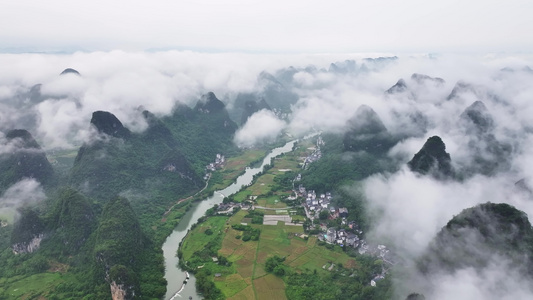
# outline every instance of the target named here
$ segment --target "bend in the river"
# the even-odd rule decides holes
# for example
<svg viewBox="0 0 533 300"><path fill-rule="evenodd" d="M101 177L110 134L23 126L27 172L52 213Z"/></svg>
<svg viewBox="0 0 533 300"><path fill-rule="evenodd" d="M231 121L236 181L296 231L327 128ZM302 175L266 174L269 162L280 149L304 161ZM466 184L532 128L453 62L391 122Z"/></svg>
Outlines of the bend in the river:
<svg viewBox="0 0 533 300"><path fill-rule="evenodd" d="M197 292L195 286L195 278L191 273L187 284L183 287L183 283L186 278L185 272L178 267L179 258L176 255L179 244L183 239L192 225L201 217L205 214L206 210L212 207L216 204L222 203L223 198L238 192L242 186L250 184L253 180L253 176L261 172L266 164L270 164L272 158L276 157L284 153L292 151L295 141L291 141L280 147L273 149L263 160L261 166L254 168L247 168L244 174L238 177L235 182L223 190L217 191L210 197L200 202L194 203L191 208L182 218L172 234L168 236L162 247L165 259L165 277L167 281L167 291L165 297L166 300L177 298L187 299L191 296L194 300L203 298Z"/></svg>

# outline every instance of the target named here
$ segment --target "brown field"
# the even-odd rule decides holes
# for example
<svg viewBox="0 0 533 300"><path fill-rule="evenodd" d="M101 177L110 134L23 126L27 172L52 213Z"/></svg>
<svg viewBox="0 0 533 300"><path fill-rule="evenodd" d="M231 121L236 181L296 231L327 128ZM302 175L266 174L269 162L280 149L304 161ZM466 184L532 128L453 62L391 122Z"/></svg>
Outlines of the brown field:
<svg viewBox="0 0 533 300"><path fill-rule="evenodd" d="M247 287L239 292L233 296L226 299L233 300L246 300L255 299L255 296L253 288L251 285L251 282L250 282L248 287Z"/></svg>
<svg viewBox="0 0 533 300"><path fill-rule="evenodd" d="M216 279L215 278L215 283L217 287L224 291L226 296L230 297L238 293L243 290L248 286L241 276L240 274L233 274L221 279L220 281Z"/></svg>
<svg viewBox="0 0 533 300"><path fill-rule="evenodd" d="M254 272L253 279L262 277L266 275L267 275L267 273L264 269L264 264L262 264L256 263L256 267Z"/></svg>
<svg viewBox="0 0 533 300"><path fill-rule="evenodd" d="M268 256L270 256L268 252L262 251L258 251L256 258L256 261L259 263L265 263Z"/></svg>
<svg viewBox="0 0 533 300"><path fill-rule="evenodd" d="M257 245L257 242L256 242L248 241L250 242L243 243L240 247L236 248L232 255L231 254L231 259L232 261L236 261L240 259L248 259L252 260L254 259Z"/></svg>
<svg viewBox="0 0 533 300"><path fill-rule="evenodd" d="M357 268L358 267L356 261L353 259L348 259L348 260L344 265L344 267L349 269L353 268Z"/></svg>
<svg viewBox="0 0 533 300"><path fill-rule="evenodd" d="M292 155L286 155L286 159L276 159L275 162L275 168L272 169L274 173L279 174L286 172L287 171L279 171L280 169L283 170L287 170L289 169L294 172L299 172L301 169L299 165L299 163L298 158Z"/></svg>
<svg viewBox="0 0 533 300"><path fill-rule="evenodd" d="M274 299L279 300L283 299L287 299L285 293L285 285L282 279L270 274L254 280L254 286L257 295L257 299L273 300Z"/></svg>
<svg viewBox="0 0 533 300"><path fill-rule="evenodd" d="M243 277L246 278L251 278L253 274L253 270L254 262L253 260L243 259L241 259L235 263L237 272Z"/></svg>
<svg viewBox="0 0 533 300"><path fill-rule="evenodd" d="M302 247L293 248L293 250L291 254L291 256L299 256L306 252L309 249L305 246L300 246Z"/></svg>

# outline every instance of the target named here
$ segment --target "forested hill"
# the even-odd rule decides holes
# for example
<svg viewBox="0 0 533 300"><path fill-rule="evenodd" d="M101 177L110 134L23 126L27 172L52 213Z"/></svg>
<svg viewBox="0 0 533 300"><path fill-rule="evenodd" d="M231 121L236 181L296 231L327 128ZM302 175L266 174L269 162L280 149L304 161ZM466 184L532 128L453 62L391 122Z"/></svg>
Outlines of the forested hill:
<svg viewBox="0 0 533 300"><path fill-rule="evenodd" d="M214 161L217 154L230 156L241 151L232 143L237 126L230 118L224 104L211 92L200 98L194 108L178 104L170 116L160 117L148 111L140 111L138 117L148 125L143 132L135 132L127 128L112 112L94 111L87 126L92 128L93 136L80 147L67 180L58 187L47 185L53 178L53 167L48 161L44 152L27 130L15 130L7 133L3 141L14 150L4 153L0 158L2 173L0 189L5 190L21 179L32 178L45 185L46 200L29 207L19 209L15 223L0 227L0 277L10 278L16 275L54 277L47 270L60 268L64 278L47 287L43 287L33 295L50 295L67 298L106 299L113 293L126 298L159 299L165 294L164 263L160 244L174 227L187 208L187 203L182 203L162 221L165 212L180 199L192 194L204 187L205 166ZM0 287L0 299L5 295Z"/></svg>
<svg viewBox="0 0 533 300"><path fill-rule="evenodd" d="M202 185L201 178L192 168L191 164L181 153L177 143L170 137L156 133L164 131L164 127L160 128L152 128L140 134L132 133L112 114L108 112L94 112L91 122L98 132L98 138L93 141L85 143L80 149L74 163L71 174L70 183L87 195L100 200L105 200L118 194L130 190L142 191L155 190L163 190L178 195L197 189Z"/></svg>
<svg viewBox="0 0 533 300"><path fill-rule="evenodd" d="M196 172L202 172L206 164L213 161L217 153L226 154L224 155L233 154L240 150L233 144L233 137L237 128L237 124L232 121L224 104L212 93L208 93L199 100L193 109L183 104L179 104L175 107L172 115L161 118L162 125L166 126L170 132L172 137L179 146L179 149L192 164Z"/></svg>
<svg viewBox="0 0 533 300"><path fill-rule="evenodd" d="M193 109L184 105L177 106L172 115L160 118L146 110L141 114L149 126L143 133L134 133L127 129L112 113L99 111L93 113L91 124L98 132L98 138L83 145L78 152L71 175L71 184L78 188L88 195L101 199L106 199L122 192L133 190L146 192L156 190L158 194L171 195L183 195L198 189L204 184L202 180L205 165L214 160L217 153L225 154L238 152L232 141L237 126L229 117L224 105L212 92L201 98Z"/></svg>
<svg viewBox="0 0 533 300"><path fill-rule="evenodd" d="M348 121L346 126L347 130L344 136L344 147L346 151L364 151L370 153L379 154L386 153L397 141L392 137L376 112L370 107L362 104L357 110L353 116Z"/></svg>
<svg viewBox="0 0 533 300"><path fill-rule="evenodd" d="M115 197L108 202L103 210L99 226L96 232L96 244L94 250L95 274L95 279L97 283L106 283L110 285L112 294L124 293L125 299L133 299L140 291L137 272L141 269L138 261L144 249L146 242L141 231L139 222L128 200L122 197Z"/></svg>
<svg viewBox="0 0 533 300"><path fill-rule="evenodd" d="M272 110L270 106L268 104L265 99L261 99L261 100L257 102L253 100L249 100L245 102L243 106L244 108L241 117L241 125L244 125L251 116L255 113L259 111L264 109L268 110Z"/></svg>
<svg viewBox="0 0 533 300"><path fill-rule="evenodd" d="M446 152L446 147L440 136L433 136L427 140L420 151L416 153L412 159L408 163L409 168L413 171L425 175L430 175L436 178L443 179L453 177L453 171L451 163L451 158L450 154Z"/></svg>
<svg viewBox="0 0 533 300"><path fill-rule="evenodd" d="M479 271L497 262L505 262L509 268L518 270L524 276L533 276L533 229L525 213L508 204L485 203L464 210L448 222L437 235L431 244L428 251L419 262L420 269L428 275L440 272L451 272L470 267Z"/></svg>
<svg viewBox="0 0 533 300"><path fill-rule="evenodd" d="M4 153L0 153L0 170L2 170L0 174L0 193L11 185L25 178L32 178L43 184L48 184L53 182L53 169L46 157L45 153L27 130L18 129L7 132L6 137L6 147L10 147L11 151Z"/></svg>
<svg viewBox="0 0 533 300"><path fill-rule="evenodd" d="M83 256L93 268L92 280L97 286L95 292L99 295L105 295L111 286L111 293L124 293L127 299L140 295L158 297L165 293L161 253L151 250L155 241L151 238L154 226L172 203L199 190L205 183L202 179L205 173L205 166L214 160L217 153L227 155L239 151L233 143L233 137L237 126L229 117L224 104L211 92L200 99L194 108L179 104L170 116L159 117L146 110L140 114L148 126L142 133L136 133L128 130L117 117L110 112L97 111L93 113L91 124L97 133L95 138L80 148L71 172L70 184L96 201L95 209L102 212L96 226L80 233L90 234L86 242L88 249ZM74 226L71 213L79 212L85 205L77 195L67 191L71 196L69 202L61 201L57 204L52 220L55 225L62 220ZM75 244L83 241L70 237L69 231L59 227L54 234L54 241L66 240ZM91 218L90 214L78 217Z"/></svg>

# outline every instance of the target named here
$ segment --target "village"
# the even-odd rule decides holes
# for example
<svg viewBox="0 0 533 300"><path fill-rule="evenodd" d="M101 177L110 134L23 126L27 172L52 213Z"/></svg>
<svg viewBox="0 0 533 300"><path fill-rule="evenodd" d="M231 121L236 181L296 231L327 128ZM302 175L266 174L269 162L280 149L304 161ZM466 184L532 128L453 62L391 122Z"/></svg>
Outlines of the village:
<svg viewBox="0 0 533 300"><path fill-rule="evenodd" d="M359 255L366 254L380 258L384 262L391 266L395 264L389 249L384 245L373 245L369 244L362 238L363 232L355 221L347 221L348 213L348 209L343 207L335 207L332 203L333 197L329 191L317 197L315 190L306 191L305 187L299 185L298 190L294 190L299 199L303 199L302 204L306 212L307 217L314 225L317 218L323 211L327 213L327 220L332 220L341 219L341 229L336 226L329 227L318 217L318 232L317 236L318 240L331 244L335 244L344 247L350 247L358 250ZM384 266L383 271L381 275L377 276L375 280L383 279L387 270ZM300 173L297 177L301 178Z"/></svg>
<svg viewBox="0 0 533 300"><path fill-rule="evenodd" d="M276 225L279 220L287 225L304 226L307 236L315 235L319 241L332 245L337 245L346 249L350 248L355 250L361 255L370 255L382 261L382 272L373 279L369 284L375 286L377 281L383 279L390 268L395 263L390 251L385 245L379 244L375 245L367 243L363 238L363 233L356 221L348 221L349 211L346 207L336 207L334 197L330 191L318 193L314 190L308 190L300 183L303 175L299 172L293 181L293 194L278 201L288 201L300 203L300 206L288 206L284 209L277 209L258 206L257 201L258 196L249 196L244 202L228 202L222 203L216 207L217 214L231 215L240 210L252 210L257 209L266 210L270 209L282 214L266 214L262 225ZM305 169L312 163L320 159L322 155L319 147L325 143L319 135L315 148L309 149L313 152L302 159L301 168ZM302 207L307 221L303 222L290 217L297 207ZM224 157L217 154L216 162L207 166L207 170L215 170L223 164Z"/></svg>
<svg viewBox="0 0 533 300"><path fill-rule="evenodd" d="M203 178L204 180L208 180L210 178L211 174L211 172L213 172L223 167L225 163L225 156L217 153L215 158L214 162L208 164L205 168L206 172Z"/></svg>

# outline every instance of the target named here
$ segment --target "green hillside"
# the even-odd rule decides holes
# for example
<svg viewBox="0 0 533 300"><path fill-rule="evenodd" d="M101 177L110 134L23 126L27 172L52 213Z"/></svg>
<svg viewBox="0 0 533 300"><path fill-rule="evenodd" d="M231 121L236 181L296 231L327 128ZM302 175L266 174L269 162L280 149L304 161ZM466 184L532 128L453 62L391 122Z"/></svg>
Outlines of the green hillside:
<svg viewBox="0 0 533 300"><path fill-rule="evenodd" d="M32 178L46 185L54 183L54 172L52 167L46 157L45 153L29 132L23 129L17 129L7 132L6 137L7 147L12 147L11 151L0 154L0 187L0 194L8 188L8 187L24 178Z"/></svg>

